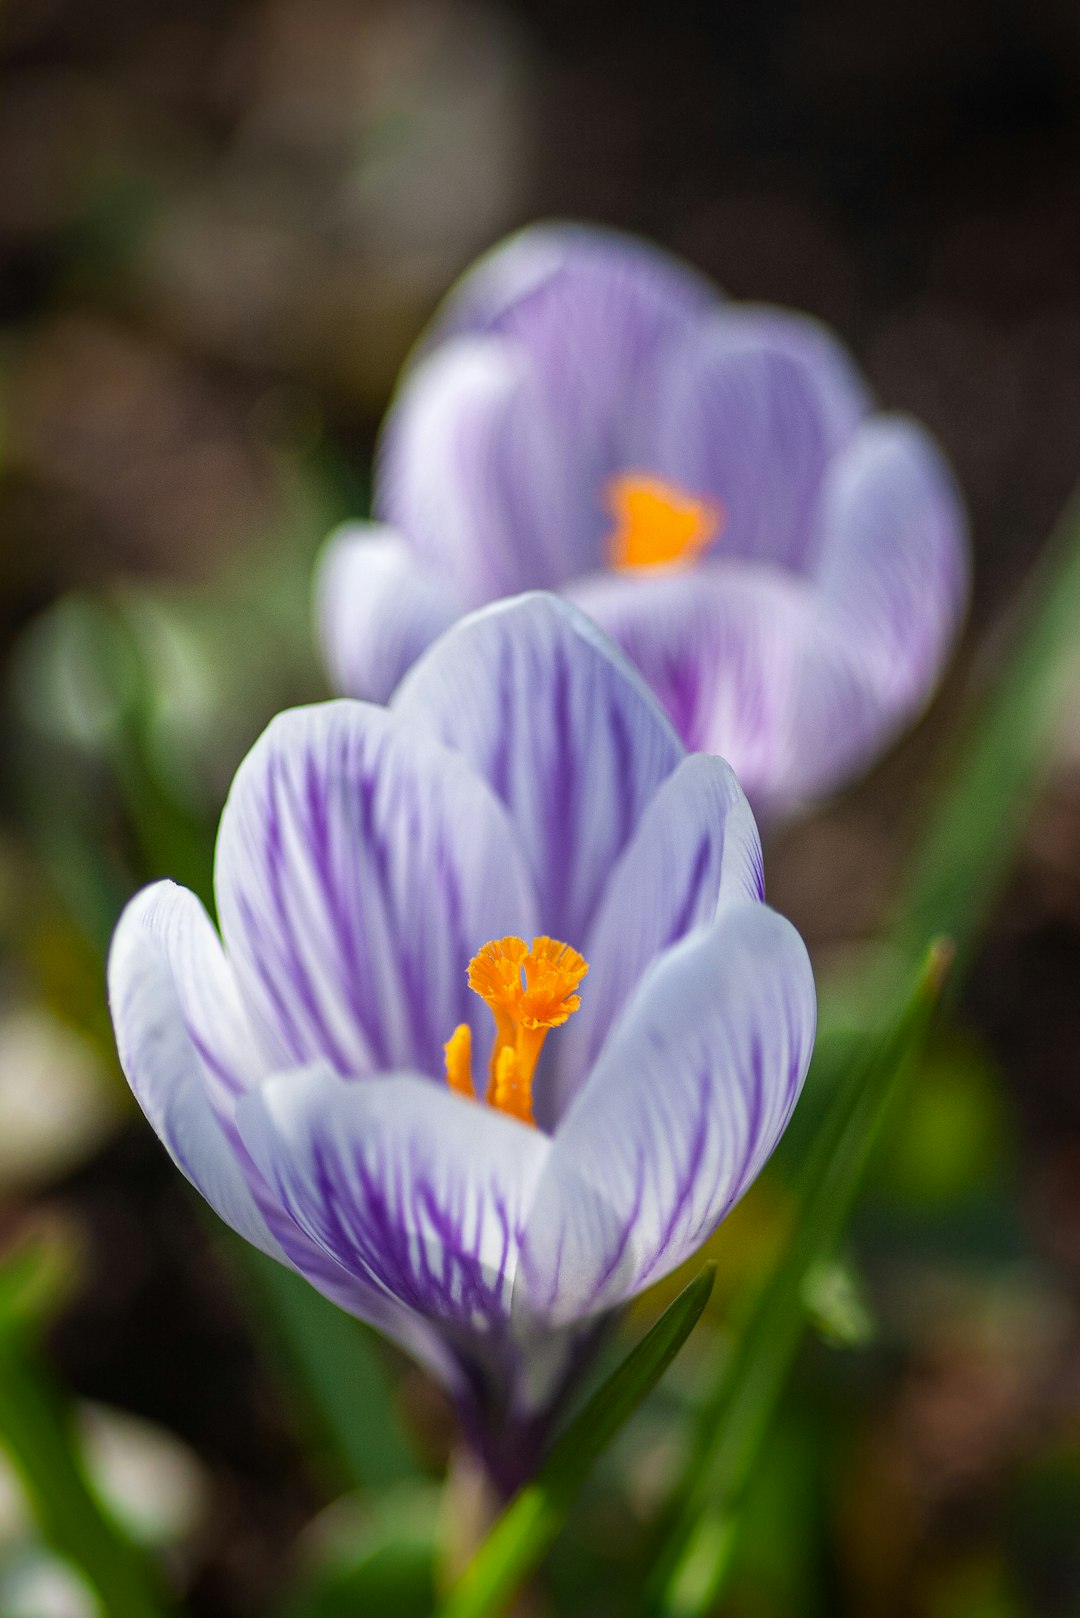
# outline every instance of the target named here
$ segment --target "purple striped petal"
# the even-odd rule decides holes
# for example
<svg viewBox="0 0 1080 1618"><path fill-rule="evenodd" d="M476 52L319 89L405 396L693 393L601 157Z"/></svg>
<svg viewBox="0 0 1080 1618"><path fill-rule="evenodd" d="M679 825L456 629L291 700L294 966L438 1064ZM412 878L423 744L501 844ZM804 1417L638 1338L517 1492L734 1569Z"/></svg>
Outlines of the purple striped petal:
<svg viewBox="0 0 1080 1618"><path fill-rule="evenodd" d="M273 721L237 773L220 825L216 867L218 911L227 948L269 1065L278 1070L324 1059L341 1073L361 1073L405 1064L427 1074L442 1074L443 1044L458 1022L483 1023L483 1007L466 986L467 961L486 938L533 929L536 913L532 888L503 807L461 760L378 708L347 700L287 712Z"/></svg>
<svg viewBox="0 0 1080 1618"><path fill-rule="evenodd" d="M727 304L722 315L733 336L749 346L758 345L784 357L813 377L818 409L824 421L827 441L840 448L874 407L873 395L846 347L826 324L808 315L774 305L748 303Z"/></svg>
<svg viewBox="0 0 1080 1618"><path fill-rule="evenodd" d="M876 757L896 730L896 720L884 707L871 664L859 646L837 629L826 613L819 612L804 623L799 674L793 695L784 766L778 776L767 808L774 819L789 815L833 792Z"/></svg>
<svg viewBox="0 0 1080 1618"><path fill-rule="evenodd" d="M455 1324L478 1336L508 1320L525 1215L552 1144L548 1137L482 1105L465 1100L414 1075L398 1074L349 1083L322 1066L272 1080L240 1106L239 1125L252 1157L298 1227L351 1273L386 1288L395 1298L427 1318Z"/></svg>
<svg viewBox="0 0 1080 1618"><path fill-rule="evenodd" d="M405 725L427 731L462 755L508 808L518 843L537 888L540 930L581 947L612 866L633 835L647 805L684 755L678 740L647 687L580 612L552 596L532 595L497 605L462 621L426 654L398 689L391 708Z"/></svg>
<svg viewBox="0 0 1080 1618"><path fill-rule="evenodd" d="M830 470L824 493L821 518L821 558L815 573L833 616L832 633L857 643L872 669L872 678L888 729L922 705L937 679L966 604L969 580L967 526L961 497L947 465L929 435L911 419L890 414L869 421Z"/></svg>
<svg viewBox="0 0 1080 1618"><path fill-rule="evenodd" d="M230 969L204 908L190 891L162 881L138 894L126 907L114 935L108 966L109 998L121 1064L139 1104L176 1165L226 1223L263 1252L292 1267L340 1307L380 1328L420 1361L453 1392L459 1387L460 1370L437 1337L387 1295L350 1274L300 1232L277 1206L237 1134L234 1115L236 1101L255 1080L252 1063L257 1044L244 1015Z"/></svg>
<svg viewBox="0 0 1080 1618"><path fill-rule="evenodd" d="M601 480L592 472L590 440L567 432L565 403L546 394L525 353L494 337L464 337L446 343L407 372L385 422L377 463L378 514L408 537L421 565L447 580L455 594L469 607L530 587L553 587L582 567L595 565L603 516Z"/></svg>
<svg viewBox="0 0 1080 1618"><path fill-rule="evenodd" d="M826 481L821 511L822 551L814 612L805 625L791 732L797 743L791 747L783 786L789 805L822 796L865 767L920 710L932 692L963 613L968 589L967 532L961 499L941 455L923 430L905 418L880 416L863 426L847 451L837 458Z"/></svg>
<svg viewBox="0 0 1080 1618"><path fill-rule="evenodd" d="M644 813L635 834L615 865L584 947L591 970L581 1009L558 1038L558 1112L562 1111L591 1068L617 1016L653 961L694 929L714 922L721 903L765 898L761 843L750 808L731 767L721 758L697 754L685 759L659 790Z"/></svg>
<svg viewBox="0 0 1080 1618"><path fill-rule="evenodd" d="M787 791L787 775L802 742L794 723L805 643L815 609L814 593L804 581L773 569L720 561L682 574L646 579L597 574L576 584L572 598L620 645L654 691L688 748L718 754L729 761L756 809L769 808Z"/></svg>
<svg viewBox="0 0 1080 1618"><path fill-rule="evenodd" d="M775 1146L797 1100L810 1059L816 1016L813 977L804 946L790 923L758 903L724 905L714 926L690 936L656 961L613 1031L590 1078L558 1125L553 1149L529 1218L516 1306L557 1323L613 1306L673 1269L695 1251L749 1186Z"/></svg>
<svg viewBox="0 0 1080 1618"><path fill-rule="evenodd" d="M108 966L109 1000L121 1065L140 1106L177 1166L227 1224L264 1252L283 1256L227 1139L222 1115L255 1078L251 1067L254 1044L228 963L203 907L191 892L164 881L139 893L124 910L111 945Z"/></svg>
<svg viewBox="0 0 1080 1618"><path fill-rule="evenodd" d="M828 461L850 439L866 409L866 393L839 346L814 322L777 311L726 308L702 323L671 356L652 407L650 443L641 447L645 467L690 490L721 502L726 523L715 554L773 563L804 572L815 562L817 504Z"/></svg>
<svg viewBox="0 0 1080 1618"><path fill-rule="evenodd" d="M716 304L718 291L684 263L648 243L616 231L576 224L551 222L529 226L508 238L479 260L453 289L434 322L429 341L439 343L454 335L496 333L521 345L555 389L573 393L582 388L597 402L609 402L613 393L625 385L624 399L647 380L649 367L669 344Z"/></svg>
<svg viewBox="0 0 1080 1618"><path fill-rule="evenodd" d="M338 528L327 540L318 563L315 581L316 626L325 665L335 688L343 694L385 702L407 669L459 614L461 609L446 583L418 564L414 552L395 531L377 524L357 523Z"/></svg>

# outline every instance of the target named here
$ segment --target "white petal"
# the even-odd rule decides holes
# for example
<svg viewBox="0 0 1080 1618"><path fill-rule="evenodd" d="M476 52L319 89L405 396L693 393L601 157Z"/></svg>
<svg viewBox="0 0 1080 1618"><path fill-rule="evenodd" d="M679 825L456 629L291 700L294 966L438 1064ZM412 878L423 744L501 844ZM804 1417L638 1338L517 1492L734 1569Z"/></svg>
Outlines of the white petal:
<svg viewBox="0 0 1080 1618"><path fill-rule="evenodd" d="M589 1072L617 1016L654 960L695 929L713 923L722 903L765 897L761 843L750 807L729 764L719 758L697 753L685 759L657 792L613 870L583 950L591 968L582 990L582 1007L557 1039L559 1111Z"/></svg>
<svg viewBox="0 0 1080 1618"><path fill-rule="evenodd" d="M394 696L393 711L410 726L422 727L462 755L507 806L515 835L537 887L540 929L580 948L615 859L629 841L647 804L684 755L681 745L652 695L618 652L582 614L553 596L534 595L499 604L460 622L415 667Z"/></svg>
<svg viewBox="0 0 1080 1618"><path fill-rule="evenodd" d="M817 580L832 614L831 633L849 638L868 662L882 710L882 729L920 709L935 683L965 608L969 582L967 529L962 500L950 470L930 437L917 423L901 416L880 416L869 421L831 468L822 499L820 557Z"/></svg>
<svg viewBox="0 0 1080 1618"><path fill-rule="evenodd" d="M384 423L377 461L377 508L379 516L407 536L421 564L469 608L528 587L551 588L595 561L603 519L601 482L592 474L590 441L570 432L556 401L546 398L525 353L495 337L461 337L444 344L407 371Z"/></svg>
<svg viewBox="0 0 1080 1618"><path fill-rule="evenodd" d="M468 961L485 940L509 933L526 934L535 926L535 897L502 805L461 759L380 708L345 700L287 712L273 721L237 773L220 825L215 880L223 935L248 1008L263 1038L271 1067L280 1070L323 1059L343 1074L408 1067L441 1076L444 1043L461 1021L484 1027L485 1009L467 987Z"/></svg>
<svg viewBox="0 0 1080 1618"><path fill-rule="evenodd" d="M759 903L725 904L714 927L693 934L657 960L612 1032L588 1081L560 1122L527 1225L516 1306L558 1323L613 1306L679 1265L698 1248L747 1188L780 1138L802 1086L814 1041L815 1001L812 973L803 944L791 925Z"/></svg>
<svg viewBox="0 0 1080 1618"><path fill-rule="evenodd" d="M583 579L574 588L573 597L622 648L653 689L687 747L721 755L732 765L742 786L759 812L787 794L789 771L803 744L795 719L804 672L805 645L818 604L813 587L796 576L762 564L718 561L687 572L653 579L606 574Z"/></svg>
<svg viewBox="0 0 1080 1618"><path fill-rule="evenodd" d="M315 579L316 626L326 667L334 687L343 694L384 703L417 656L458 616L460 610L446 581L437 578L419 564L413 551L395 531L378 524L353 523L338 529L329 537L320 556Z"/></svg>
<svg viewBox="0 0 1080 1618"><path fill-rule="evenodd" d="M110 1004L122 1066L142 1109L177 1166L225 1222L257 1248L298 1271L337 1305L381 1328L454 1391L461 1372L435 1335L380 1289L353 1276L302 1234L275 1204L236 1131L233 1108L244 1086L256 1080L252 1065L257 1047L216 935L200 902L186 890L164 881L136 895L122 914L110 951L108 972Z"/></svg>
<svg viewBox="0 0 1080 1618"><path fill-rule="evenodd" d="M211 1085L237 1094L254 1078L250 1065L254 1046L227 963L206 913L192 893L164 881L140 892L124 910L111 945L108 969L109 999L121 1064L139 1104L177 1166L230 1226L263 1251L282 1257L226 1136L226 1124L211 1100ZM246 1048L246 1064L240 1067L240 1055Z"/></svg>
<svg viewBox="0 0 1080 1618"><path fill-rule="evenodd" d="M300 1229L351 1273L374 1282L424 1318L452 1323L480 1336L503 1325L508 1317L525 1213L551 1144L548 1137L477 1102L468 1101L415 1075L398 1074L357 1081L343 1080L324 1066L277 1078L244 1102L238 1114L241 1131L256 1163Z"/></svg>
<svg viewBox="0 0 1080 1618"><path fill-rule="evenodd" d="M688 489L721 503L726 522L714 555L775 563L801 573L809 570L815 559L817 503L828 462L850 439L865 409L865 394L852 367L822 328L779 311L763 311L727 306L699 326L671 356L656 403L650 469Z"/></svg>

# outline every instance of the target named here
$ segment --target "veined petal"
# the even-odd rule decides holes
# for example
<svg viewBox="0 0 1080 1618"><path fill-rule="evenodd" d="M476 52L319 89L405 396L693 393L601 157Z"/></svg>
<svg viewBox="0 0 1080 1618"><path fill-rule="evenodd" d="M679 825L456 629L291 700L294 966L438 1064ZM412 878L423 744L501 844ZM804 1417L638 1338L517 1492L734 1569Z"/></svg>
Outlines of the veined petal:
<svg viewBox="0 0 1080 1618"><path fill-rule="evenodd" d="M724 561L653 580L614 575L594 575L575 584L572 598L619 644L653 690L688 748L718 754L727 759L756 808L768 807L785 791L792 755L802 745L794 723L808 625L817 607L812 589L803 580L774 568Z"/></svg>
<svg viewBox="0 0 1080 1618"><path fill-rule="evenodd" d="M768 304L728 303L722 313L734 340L740 340L748 346L759 345L791 360L813 376L818 407L824 421L829 442L838 447L846 443L875 405L872 394L846 346L824 322L800 312Z"/></svg>
<svg viewBox="0 0 1080 1618"><path fill-rule="evenodd" d="M545 222L529 226L506 239L478 261L451 292L435 320L429 341L440 342L457 333L497 333L523 346L553 386L572 393L582 386L602 398L623 383L641 386L648 379L643 369L678 335L718 302L717 290L690 267L651 244L613 230L572 223Z"/></svg>
<svg viewBox="0 0 1080 1618"><path fill-rule="evenodd" d="M237 1134L233 1114L237 1099L255 1079L256 1044L243 1012L231 972L205 910L193 894L167 881L143 890L126 907L114 935L108 966L109 998L121 1064L139 1104L176 1165L226 1223L263 1252L292 1267L339 1306L381 1328L454 1391L460 1373L436 1336L381 1290L347 1272L289 1221L275 1204Z"/></svg>
<svg viewBox="0 0 1080 1618"><path fill-rule="evenodd" d="M590 967L589 991L580 1010L562 1034L557 1047L558 1077L556 1084L560 1112L590 1070L616 1018L653 961L690 932L713 922L722 903L764 899L764 879L761 844L751 810L731 767L720 758L697 753L685 759L657 792L612 872L584 948Z"/></svg>
<svg viewBox="0 0 1080 1618"><path fill-rule="evenodd" d="M402 1303L425 1317L481 1334L508 1319L525 1213L551 1146L549 1138L490 1109L433 1086L419 1076L401 1073L357 1082L344 1081L323 1065L273 1079L241 1104L238 1126L255 1162L298 1227L350 1272L385 1288Z"/></svg>
<svg viewBox="0 0 1080 1618"><path fill-rule="evenodd" d="M809 571L815 560L817 502L830 458L849 440L866 408L865 392L826 332L811 322L780 313L724 308L704 322L670 358L653 408L653 470L692 492L718 500L725 513L724 529L715 554L772 563L801 572Z"/></svg>
<svg viewBox="0 0 1080 1618"><path fill-rule="evenodd" d="M263 1251L283 1257L230 1146L219 1113L211 1100L211 1085L235 1097L252 1081L251 1060L254 1045L231 974L205 910L193 894L167 881L142 890L125 908L113 937L108 964L109 1001L122 1068L141 1108L178 1167L226 1223Z"/></svg>
<svg viewBox="0 0 1080 1618"><path fill-rule="evenodd" d="M462 760L377 707L344 700L286 712L275 719L239 769L222 818L216 857L217 900L223 934L248 1010L263 1039L268 1065L278 1070L323 1059L343 1074L407 1065L429 1075L443 1074L443 1042L461 1021L483 1027L482 1008L467 988L466 965L482 940L533 929L536 901L503 806Z"/></svg>
<svg viewBox="0 0 1080 1618"><path fill-rule="evenodd" d="M541 930L572 943L584 939L612 865L630 840L647 805L683 757L683 748L650 692L616 650L581 613L553 596L531 595L491 607L457 624L420 660L396 692L391 709L410 727L424 729L460 754L507 806L515 835L536 886Z"/></svg>
<svg viewBox="0 0 1080 1618"><path fill-rule="evenodd" d="M751 1183L778 1141L800 1091L812 1050L816 1017L813 978L805 947L789 923L759 903L725 905L713 927L694 933L657 960L617 1023L589 1079L560 1122L527 1224L516 1307L557 1323L612 1307L677 1266L698 1248Z"/></svg>
<svg viewBox="0 0 1080 1618"><path fill-rule="evenodd" d="M377 513L409 538L422 566L445 580L468 608L527 587L552 587L584 566L596 565L604 519L601 507L602 480L593 471L590 439L574 433L566 418L566 403L546 395L526 353L496 337L464 337L445 343L407 370L384 423L377 463Z"/></svg>
<svg viewBox="0 0 1080 1618"><path fill-rule="evenodd" d="M461 612L448 583L420 565L413 551L397 532L378 523L351 523L329 535L318 562L315 579L316 626L324 661L334 687L343 694L384 703L407 669Z"/></svg>
<svg viewBox="0 0 1080 1618"><path fill-rule="evenodd" d="M808 615L801 629L799 676L794 687L783 768L778 771L767 809L774 819L783 818L834 791L879 754L895 732L899 721L883 699L871 660L846 628L836 623L819 600L819 611Z"/></svg>
<svg viewBox="0 0 1080 1618"><path fill-rule="evenodd" d="M936 680L965 608L969 581L967 529L962 500L950 470L930 436L914 420L890 414L868 421L830 470L823 493L818 581L832 614L831 632L857 643L870 666L886 729L922 706Z"/></svg>

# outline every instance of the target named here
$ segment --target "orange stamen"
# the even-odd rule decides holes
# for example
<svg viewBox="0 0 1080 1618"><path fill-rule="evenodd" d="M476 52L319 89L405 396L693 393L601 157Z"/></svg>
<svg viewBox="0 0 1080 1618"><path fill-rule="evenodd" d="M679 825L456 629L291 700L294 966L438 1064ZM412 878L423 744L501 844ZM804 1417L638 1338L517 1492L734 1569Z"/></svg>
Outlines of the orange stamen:
<svg viewBox="0 0 1080 1618"><path fill-rule="evenodd" d="M457 1026L444 1048L447 1082L451 1089L473 1100L476 1096L471 1070L471 1027L464 1023Z"/></svg>
<svg viewBox="0 0 1080 1618"><path fill-rule="evenodd" d="M530 1125L535 1124L532 1108L531 1083L524 1078L515 1051L508 1046L501 1050L487 1098L489 1104Z"/></svg>
<svg viewBox="0 0 1080 1618"><path fill-rule="evenodd" d="M489 1065L489 1082L485 1098L487 1103L527 1123L534 1123L532 1107L532 1079L549 1029L563 1025L581 1004L577 989L589 966L581 955L564 943L545 936L534 937L531 948L519 937L509 936L486 943L468 965L468 985L487 1003L494 1017L495 1035ZM471 1038L468 1026L462 1023L445 1046L447 1083L460 1094L476 1096L471 1071Z"/></svg>
<svg viewBox="0 0 1080 1618"><path fill-rule="evenodd" d="M718 502L694 496L666 481L643 473L626 473L613 477L606 486L607 504L615 524L608 538L608 563L618 570L676 569L691 565L719 538L725 523L724 509Z"/></svg>

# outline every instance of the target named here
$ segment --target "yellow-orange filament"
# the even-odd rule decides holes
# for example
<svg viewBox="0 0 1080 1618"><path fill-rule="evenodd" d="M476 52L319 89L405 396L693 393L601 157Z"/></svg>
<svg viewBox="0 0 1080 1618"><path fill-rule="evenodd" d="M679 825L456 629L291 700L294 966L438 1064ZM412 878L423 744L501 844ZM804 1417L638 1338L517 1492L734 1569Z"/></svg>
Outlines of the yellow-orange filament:
<svg viewBox="0 0 1080 1618"><path fill-rule="evenodd" d="M447 1082L452 1090L475 1099L475 1091L471 1070L471 1027L467 1024L459 1024L444 1047Z"/></svg>
<svg viewBox="0 0 1080 1618"><path fill-rule="evenodd" d="M489 1066L489 1079L485 1098L488 1104L524 1122L533 1124L532 1081L548 1030L563 1025L581 1004L577 990L589 967L582 956L566 944L542 935L533 939L531 947L521 938L511 936L487 942L468 964L468 984L490 1008L496 1026ZM476 1096L471 1070L471 1037L468 1024L459 1025L445 1046L448 1085L462 1095Z"/></svg>
<svg viewBox="0 0 1080 1618"><path fill-rule="evenodd" d="M535 1123L532 1110L531 1081L524 1076L516 1054L512 1047L504 1046L500 1052L489 1087L487 1098L489 1104L530 1125Z"/></svg>
<svg viewBox="0 0 1080 1618"><path fill-rule="evenodd" d="M615 524L608 539L608 563L615 569L630 571L659 569L676 570L693 564L721 534L725 523L724 508L717 502L697 497L661 479L642 473L625 473L612 478L606 486L607 505Z"/></svg>

